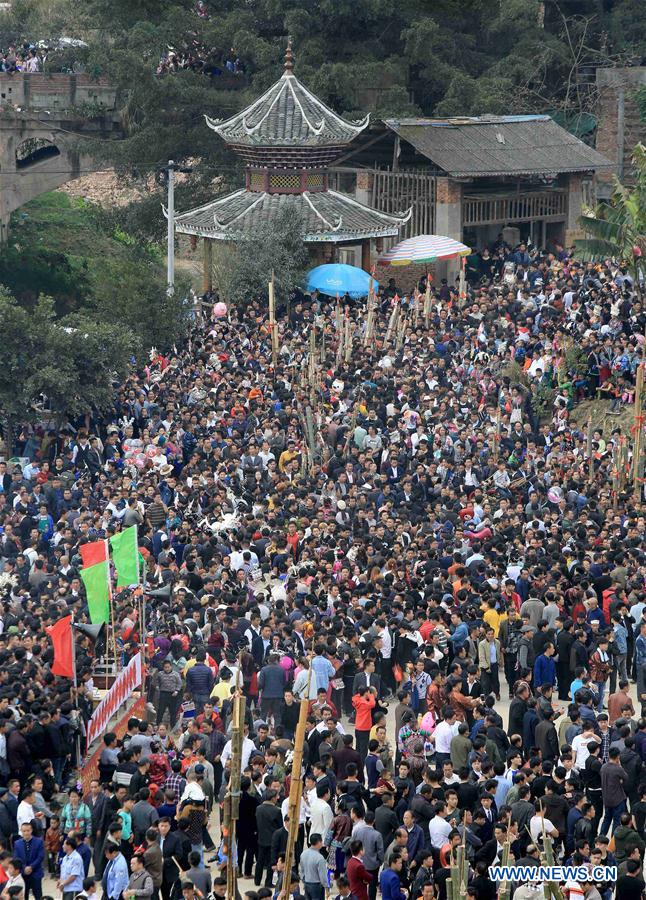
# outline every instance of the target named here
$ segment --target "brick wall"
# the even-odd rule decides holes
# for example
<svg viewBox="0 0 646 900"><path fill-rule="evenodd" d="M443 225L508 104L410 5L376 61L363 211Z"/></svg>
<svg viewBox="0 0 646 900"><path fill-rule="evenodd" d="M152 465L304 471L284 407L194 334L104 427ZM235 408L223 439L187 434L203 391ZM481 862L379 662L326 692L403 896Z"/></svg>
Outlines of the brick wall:
<svg viewBox="0 0 646 900"><path fill-rule="evenodd" d="M597 69L596 77L598 90L596 149L613 163L613 170L599 170L598 180L601 187L606 186L606 192L615 174L619 174L623 167L624 180L631 181L631 157L634 146L640 141L646 140L646 124L641 120L634 96L637 89L646 85L646 67L628 67L630 68ZM619 146L620 139L619 133L622 126L624 134L623 146ZM623 96L623 113L620 112L621 100Z"/></svg>

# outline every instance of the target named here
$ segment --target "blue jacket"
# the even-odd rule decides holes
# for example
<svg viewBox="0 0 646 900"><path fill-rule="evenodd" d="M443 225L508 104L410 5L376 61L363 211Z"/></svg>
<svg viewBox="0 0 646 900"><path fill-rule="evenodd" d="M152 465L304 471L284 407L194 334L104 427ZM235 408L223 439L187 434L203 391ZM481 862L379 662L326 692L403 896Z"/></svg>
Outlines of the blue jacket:
<svg viewBox="0 0 646 900"><path fill-rule="evenodd" d="M406 896L401 890L401 885L399 876L392 868L387 868L382 871L380 878L380 884L382 900L407 900Z"/></svg>
<svg viewBox="0 0 646 900"><path fill-rule="evenodd" d="M25 867L30 866L32 869L31 877L35 879L42 879L44 876L43 865L45 854L44 842L42 838L33 837L29 843L29 849L26 843L22 837L16 841L14 847L14 856L22 861Z"/></svg>
<svg viewBox="0 0 646 900"><path fill-rule="evenodd" d="M128 866L123 855L120 852L115 858L107 863L103 876L102 883L106 900L117 900L125 889L127 889L129 880Z"/></svg>
<svg viewBox="0 0 646 900"><path fill-rule="evenodd" d="M536 659L534 664L533 683L536 689L543 685L548 684L553 686L556 682L556 665L553 658L541 654Z"/></svg>
<svg viewBox="0 0 646 900"><path fill-rule="evenodd" d="M407 845L408 857L409 860L415 860L417 853L423 849L425 844L424 839L424 833L420 825L414 824L412 828L408 833Z"/></svg>
<svg viewBox="0 0 646 900"><path fill-rule="evenodd" d="M213 688L214 681L214 677L210 668L203 663L198 662L190 668L186 676L186 687L193 697L196 695L208 696Z"/></svg>

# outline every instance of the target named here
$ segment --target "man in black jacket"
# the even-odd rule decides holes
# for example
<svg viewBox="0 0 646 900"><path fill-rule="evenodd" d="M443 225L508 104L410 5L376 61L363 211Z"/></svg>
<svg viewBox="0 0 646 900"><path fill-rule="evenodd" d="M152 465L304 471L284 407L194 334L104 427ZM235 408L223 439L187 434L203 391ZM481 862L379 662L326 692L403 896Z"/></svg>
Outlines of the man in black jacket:
<svg viewBox="0 0 646 900"><path fill-rule="evenodd" d="M556 729L553 723L554 711L550 709L544 713L544 718L540 721L536 727L535 735L536 743L541 751L543 760L555 761L558 757L559 752L558 739Z"/></svg>
<svg viewBox="0 0 646 900"><path fill-rule="evenodd" d="M240 783L241 793L240 797L239 816L236 829L237 842L238 864L239 871L243 873L245 878L251 878L258 833L257 828L256 811L260 805L260 801L257 795L251 793L251 779L247 776L242 776Z"/></svg>
<svg viewBox="0 0 646 900"><path fill-rule="evenodd" d="M285 816L284 821L280 828L276 829L272 835L271 848L271 865L276 866L279 855L284 855L287 845L289 833L289 816Z"/></svg>
<svg viewBox="0 0 646 900"><path fill-rule="evenodd" d="M374 826L378 832L382 835L384 848L388 848L394 839L395 834L399 827L399 821L394 811L394 796L391 792L386 792L381 795L382 804L375 811L375 819Z"/></svg>
<svg viewBox="0 0 646 900"><path fill-rule="evenodd" d="M169 900L173 887L180 875L180 869L182 851L180 835L175 831L171 831L171 822L168 817L164 817L159 820L158 826L159 832L159 844L162 854L162 883L160 891L163 900Z"/></svg>
<svg viewBox="0 0 646 900"><path fill-rule="evenodd" d="M517 690L509 708L509 722L507 732L510 738L514 734L523 736L523 718L527 710L528 687L522 686Z"/></svg>
<svg viewBox="0 0 646 900"><path fill-rule="evenodd" d="M266 792L265 799L258 807L256 811L256 818L258 837L258 852L254 880L257 887L261 885L263 874L266 870L265 887L271 887L273 872L271 865L271 843L273 833L283 825L282 816L278 805L278 793L271 789Z"/></svg>

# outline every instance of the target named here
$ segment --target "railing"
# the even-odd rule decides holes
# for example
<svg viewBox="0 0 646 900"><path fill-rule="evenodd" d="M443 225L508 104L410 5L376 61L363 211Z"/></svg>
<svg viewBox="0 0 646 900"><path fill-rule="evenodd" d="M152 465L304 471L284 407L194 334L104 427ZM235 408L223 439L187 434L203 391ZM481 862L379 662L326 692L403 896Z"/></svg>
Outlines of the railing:
<svg viewBox="0 0 646 900"><path fill-rule="evenodd" d="M467 196L463 198L462 211L463 226L519 222L544 219L561 219L566 216L567 204L567 192L563 190L551 190L542 192L528 192L511 196L493 195Z"/></svg>
<svg viewBox="0 0 646 900"><path fill-rule="evenodd" d="M435 222L436 184L436 177L415 171L401 171L393 172L378 169L374 171L371 205L381 211L389 213L398 213L406 211L412 207L412 214L410 219L402 229L398 240L421 234L433 234Z"/></svg>

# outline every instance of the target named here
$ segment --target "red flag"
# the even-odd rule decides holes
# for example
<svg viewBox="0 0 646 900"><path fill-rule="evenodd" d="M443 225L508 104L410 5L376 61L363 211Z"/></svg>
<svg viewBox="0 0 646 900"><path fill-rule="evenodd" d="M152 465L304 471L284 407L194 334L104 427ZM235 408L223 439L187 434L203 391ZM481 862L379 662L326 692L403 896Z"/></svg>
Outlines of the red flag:
<svg viewBox="0 0 646 900"><path fill-rule="evenodd" d="M53 674L69 678L73 678L74 674L74 663L73 656L74 650L72 628L72 616L66 616L55 624L47 629L47 633L51 638L54 650L54 661L51 668Z"/></svg>
<svg viewBox="0 0 646 900"><path fill-rule="evenodd" d="M107 558L105 541L97 541L83 544L79 546L79 551L83 562L83 566L87 568L102 562L106 562Z"/></svg>

